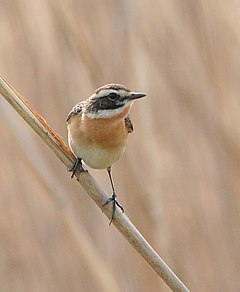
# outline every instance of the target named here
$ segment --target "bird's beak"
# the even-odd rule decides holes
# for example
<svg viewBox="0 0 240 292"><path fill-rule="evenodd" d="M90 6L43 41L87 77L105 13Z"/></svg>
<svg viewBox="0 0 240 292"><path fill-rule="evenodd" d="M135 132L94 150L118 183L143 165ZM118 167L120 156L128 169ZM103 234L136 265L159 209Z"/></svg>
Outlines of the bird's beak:
<svg viewBox="0 0 240 292"><path fill-rule="evenodd" d="M143 93L131 92L133 93L129 96L129 100L133 100L141 98L146 96L147 95Z"/></svg>

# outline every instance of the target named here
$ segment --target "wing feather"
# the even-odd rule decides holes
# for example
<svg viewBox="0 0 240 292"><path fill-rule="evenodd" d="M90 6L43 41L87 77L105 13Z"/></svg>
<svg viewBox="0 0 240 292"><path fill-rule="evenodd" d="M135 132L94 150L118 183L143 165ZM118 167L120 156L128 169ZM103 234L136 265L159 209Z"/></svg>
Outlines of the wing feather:
<svg viewBox="0 0 240 292"><path fill-rule="evenodd" d="M134 132L133 131L133 124L132 123L129 115L127 115L124 120L125 121L125 125L127 129L128 133Z"/></svg>
<svg viewBox="0 0 240 292"><path fill-rule="evenodd" d="M84 102L79 102L79 103L75 105L69 113L67 117L67 118L66 122L68 123L73 116L78 115L82 113L83 105Z"/></svg>

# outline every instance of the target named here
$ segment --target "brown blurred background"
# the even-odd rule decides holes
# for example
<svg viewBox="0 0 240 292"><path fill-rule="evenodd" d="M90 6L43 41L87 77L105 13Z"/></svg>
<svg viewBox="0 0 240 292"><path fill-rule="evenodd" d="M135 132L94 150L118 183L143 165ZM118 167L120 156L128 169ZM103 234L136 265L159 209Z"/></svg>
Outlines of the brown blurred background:
<svg viewBox="0 0 240 292"><path fill-rule="evenodd" d="M114 82L121 83L133 90L146 92L148 97L135 103L131 114L136 130L131 134L125 157L112 168L119 199L126 213L154 248L192 291L239 291L240 251L240 26L240 1L146 1L140 0L116 1L17 0L0 0L0 72L34 107L66 141L66 116L75 103L86 98L99 86ZM0 160L0 286L2 291L170 291L165 284L114 228L86 194L41 140L15 112L4 99L0 96ZM110 194L110 187L106 172L90 170L100 185Z"/></svg>

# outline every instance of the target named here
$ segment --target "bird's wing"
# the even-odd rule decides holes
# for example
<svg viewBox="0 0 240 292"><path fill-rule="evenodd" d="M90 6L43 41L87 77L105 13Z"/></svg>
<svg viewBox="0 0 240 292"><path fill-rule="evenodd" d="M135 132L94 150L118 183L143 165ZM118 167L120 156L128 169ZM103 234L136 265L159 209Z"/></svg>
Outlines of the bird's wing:
<svg viewBox="0 0 240 292"><path fill-rule="evenodd" d="M124 120L125 121L125 125L127 129L128 133L134 132L133 131L133 124L132 123L129 115L127 115Z"/></svg>
<svg viewBox="0 0 240 292"><path fill-rule="evenodd" d="M69 113L67 117L67 118L66 122L68 123L73 116L78 115L82 113L82 109L84 104L84 102L80 102L76 104Z"/></svg>

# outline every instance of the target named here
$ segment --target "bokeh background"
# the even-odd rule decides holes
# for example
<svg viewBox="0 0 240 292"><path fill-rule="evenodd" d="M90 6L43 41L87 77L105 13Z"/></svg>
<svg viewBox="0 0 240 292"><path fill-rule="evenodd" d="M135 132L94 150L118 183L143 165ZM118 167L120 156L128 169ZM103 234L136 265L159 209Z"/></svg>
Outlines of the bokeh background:
<svg viewBox="0 0 240 292"><path fill-rule="evenodd" d="M75 103L88 97L98 87L108 83L121 83L133 90L146 92L148 97L135 103L131 114L135 129L129 138L128 148L123 159L114 165L113 172L119 199L126 213L154 248L192 291L239 291L240 251L240 7L239 1L197 1L93 0L84 1L70 0L0 0L0 74L12 84L66 141L66 116ZM108 226L108 221L75 180L70 180L70 175L41 140L1 97L0 102L0 282L1 291L170 291L165 284L114 228ZM90 171L99 183L110 195L111 191L106 171Z"/></svg>

